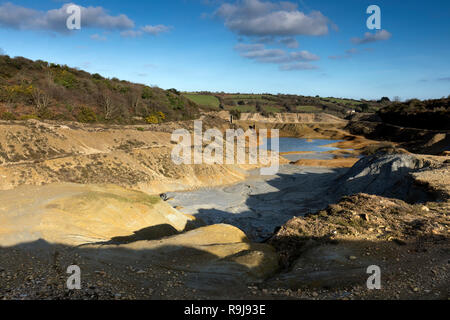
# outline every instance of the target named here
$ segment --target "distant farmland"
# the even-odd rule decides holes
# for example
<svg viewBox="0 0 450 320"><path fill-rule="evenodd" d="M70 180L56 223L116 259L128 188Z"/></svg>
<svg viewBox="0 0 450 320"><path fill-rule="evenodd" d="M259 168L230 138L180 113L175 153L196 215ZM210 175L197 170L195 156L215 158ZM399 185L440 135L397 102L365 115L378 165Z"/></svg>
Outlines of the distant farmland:
<svg viewBox="0 0 450 320"><path fill-rule="evenodd" d="M210 95L194 94L189 94L184 94L182 95L197 104L203 107L207 107L215 109L219 109L220 105L220 103L219 99L214 96Z"/></svg>
<svg viewBox="0 0 450 320"><path fill-rule="evenodd" d="M322 112L322 108L321 107L313 106L297 106L296 109L297 112L309 113Z"/></svg>
<svg viewBox="0 0 450 320"><path fill-rule="evenodd" d="M314 96L316 97L287 94L271 94L267 93L257 94L239 93L205 92L183 92L182 96L204 109L211 110L216 110L237 111L243 113L260 113L267 116L278 113L326 113L343 118L354 112L366 112L373 113L386 106L391 102L387 97L380 100L359 100L342 98Z"/></svg>

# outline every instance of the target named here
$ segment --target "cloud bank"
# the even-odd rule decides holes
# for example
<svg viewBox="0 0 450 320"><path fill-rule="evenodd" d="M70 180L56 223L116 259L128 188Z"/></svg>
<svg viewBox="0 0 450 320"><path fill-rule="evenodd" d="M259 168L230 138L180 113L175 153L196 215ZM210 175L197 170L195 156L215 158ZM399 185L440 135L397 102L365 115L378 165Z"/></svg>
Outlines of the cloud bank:
<svg viewBox="0 0 450 320"><path fill-rule="evenodd" d="M213 16L223 21L226 28L240 37L240 41L254 42L251 44L241 43L234 47L242 57L261 63L267 63L278 64L280 70L284 71L299 70L310 70L319 68L309 62L320 60L320 57L306 50L298 51L291 51L300 47L297 36L321 36L329 33L329 25L333 26L332 22L319 11L314 11L307 13L300 11L297 4L289 1L281 1L277 2L264 0L239 0L235 2L225 2L214 12ZM270 44L276 48L267 48L265 44ZM283 47L292 50L285 50L277 47Z"/></svg>
<svg viewBox="0 0 450 320"><path fill-rule="evenodd" d="M360 38L356 37L351 39L351 41L355 44L363 44L375 42L380 41L384 41L389 39L393 36L392 35L391 33L385 30L380 30L375 33L371 33L369 32L365 33L364 37Z"/></svg>
<svg viewBox="0 0 450 320"><path fill-rule="evenodd" d="M320 57L306 50L290 52L280 49L268 49L262 44L237 44L234 49L244 58L249 59L261 63L271 63L279 65L280 70L284 71L299 70L308 70L317 69L318 67L309 63L311 62L320 60Z"/></svg>
<svg viewBox="0 0 450 320"><path fill-rule="evenodd" d="M67 13L67 7L74 3L66 3L60 8L47 11L41 11L20 6L10 3L5 3L0 5L0 27L8 28L18 30L29 30L55 32L62 34L69 34L72 32L66 28L66 20L71 15ZM135 37L147 34L156 35L168 31L172 28L162 25L147 25L135 31L135 22L124 14L120 14L116 16L111 15L102 7L95 7L91 6L87 7L79 6L81 9L81 28L93 28L111 31L121 31L122 36L129 37ZM94 40L105 41L106 37L95 34L90 37Z"/></svg>
<svg viewBox="0 0 450 320"><path fill-rule="evenodd" d="M224 20L225 26L235 33L245 36L296 36L300 35L315 36L326 35L329 31L328 26L330 22L328 18L318 11L314 11L309 14L306 14L298 10L298 5L291 2L284 1L277 3L268 1L252 0L242 0L234 4L228 3L223 3L215 13L216 16Z"/></svg>
<svg viewBox="0 0 450 320"><path fill-rule="evenodd" d="M19 6L10 3L0 4L0 26L13 29L22 30L40 30L57 32L62 33L66 33L69 31L66 26L66 21L69 15L66 11L67 7L73 4L65 4L60 8L47 11L40 11ZM80 6L81 10L82 23L82 27L91 28L96 28L110 30L121 30L134 28L135 24L132 20L125 15L112 16L107 13L103 7L84 7Z"/></svg>
<svg viewBox="0 0 450 320"><path fill-rule="evenodd" d="M143 27L138 30L129 30L121 32L122 37L133 37L131 38L139 37L143 35L147 34L155 36L160 34L163 33L169 32L172 28L164 25L158 25L154 26L148 25Z"/></svg>

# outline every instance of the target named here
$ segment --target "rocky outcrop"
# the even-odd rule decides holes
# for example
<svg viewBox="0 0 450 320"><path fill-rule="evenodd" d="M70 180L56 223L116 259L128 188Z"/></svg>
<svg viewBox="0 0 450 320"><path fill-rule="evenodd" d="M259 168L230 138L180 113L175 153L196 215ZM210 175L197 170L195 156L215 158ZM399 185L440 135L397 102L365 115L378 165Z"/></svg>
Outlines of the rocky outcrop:
<svg viewBox="0 0 450 320"><path fill-rule="evenodd" d="M90 266L83 265L83 269L92 268L96 265L109 266L115 270L138 264L140 269L162 269L188 275L183 286L219 297L226 291L241 290L249 283L261 281L276 272L278 268L278 256L270 245L251 243L243 231L235 227L223 224L207 226L193 217L179 212L158 197L114 186L63 184L55 184L39 187L27 186L0 193L0 255L9 256L18 250L23 252L20 257L30 252L35 255L51 256L61 251L74 258L83 257ZM165 275L160 273L157 279L163 279Z"/></svg>
<svg viewBox="0 0 450 320"><path fill-rule="evenodd" d="M413 292L424 294L424 289L433 287L437 295L441 294L445 299L449 279L448 274L436 272L440 268L448 270L449 229L450 217L444 203L432 203L411 205L399 200L364 194L358 194L348 197L344 197L339 203L328 206L325 210L303 217L294 218L285 224L269 242L279 252L285 271L269 281L266 286L270 288L283 288L295 291L306 288L350 291L357 296L374 295L366 288L367 268L372 265L380 266L382 272L383 297L392 299L400 293L405 296ZM407 282L386 280L403 278L407 276ZM406 274L402 270L409 270Z"/></svg>
<svg viewBox="0 0 450 320"><path fill-rule="evenodd" d="M440 155L450 150L450 142L449 138L450 134L449 130L437 130L403 127L380 121L377 121L380 119L364 118L361 120L351 120L345 128L347 130L352 134L358 135L362 135L369 139L390 141L398 143L404 148L411 152L421 154L427 154Z"/></svg>
<svg viewBox="0 0 450 320"><path fill-rule="evenodd" d="M450 152L450 133L437 133L439 134L434 134L431 138L422 145L420 145L412 146L413 152L415 149L415 151L427 154L441 154L446 152Z"/></svg>
<svg viewBox="0 0 450 320"><path fill-rule="evenodd" d="M377 195L396 198L414 202L422 200L427 200L427 194L421 189L416 187L410 173L423 168L427 165L426 162L412 155L406 154L396 154L388 155L376 154L376 155L365 157L359 161L344 175L336 180L333 187L330 188L329 193L338 197L355 194L360 192Z"/></svg>
<svg viewBox="0 0 450 320"><path fill-rule="evenodd" d="M285 124L290 123L341 123L346 121L338 117L325 113L277 113L272 117L265 117L258 113L242 113L240 120L245 121L265 122L270 123L281 123Z"/></svg>
<svg viewBox="0 0 450 320"><path fill-rule="evenodd" d="M235 165L186 164L177 165L172 161L171 154L175 144L171 143L171 134L174 130L182 128L191 129L193 122L177 123L170 123L155 127L150 125L141 127L131 126L118 127L97 125L91 126L75 123L60 124L31 120L14 123L0 123L0 190L10 190L22 185L39 185L51 183L112 184L140 190L149 193L161 193L169 191L189 189L199 187L234 183L243 180L246 175L243 166ZM215 122L209 116L204 121L204 129L224 123L220 119Z"/></svg>
<svg viewBox="0 0 450 320"><path fill-rule="evenodd" d="M32 242L40 239L52 243L71 245L78 245L95 242L126 241L126 239L157 239L167 236L176 234L190 228L196 224L195 219L179 212L157 197L115 186L104 186L65 184L58 184L40 187L26 186L0 193L0 240L0 246L11 246L26 242Z"/></svg>

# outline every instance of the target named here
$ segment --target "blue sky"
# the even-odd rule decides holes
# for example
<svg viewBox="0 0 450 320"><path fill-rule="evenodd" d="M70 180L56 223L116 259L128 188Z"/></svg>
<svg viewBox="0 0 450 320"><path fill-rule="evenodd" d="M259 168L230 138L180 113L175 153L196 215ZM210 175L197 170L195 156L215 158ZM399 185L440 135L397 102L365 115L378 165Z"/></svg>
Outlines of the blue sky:
<svg viewBox="0 0 450 320"><path fill-rule="evenodd" d="M284 93L372 99L378 99L383 96L407 98L439 98L450 94L450 1L435 1L293 0L284 2L261 0L222 1L218 0L118 1L76 1L68 2L59 0L23 1L0 1L0 51L12 56L20 56L64 64L107 76L168 88L175 88L185 91L214 91L260 93ZM82 7L81 30L68 31L65 23L68 15L64 10L69 2ZM365 24L369 15L365 12L369 5L378 5L381 10L381 30L369 30Z"/></svg>

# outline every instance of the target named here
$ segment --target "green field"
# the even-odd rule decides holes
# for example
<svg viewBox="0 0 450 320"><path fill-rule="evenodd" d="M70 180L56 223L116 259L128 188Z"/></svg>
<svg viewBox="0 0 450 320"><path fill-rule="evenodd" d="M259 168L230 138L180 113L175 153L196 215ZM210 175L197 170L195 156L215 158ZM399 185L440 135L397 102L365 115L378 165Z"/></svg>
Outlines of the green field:
<svg viewBox="0 0 450 320"><path fill-rule="evenodd" d="M263 95L259 95L243 94L238 94L240 95L234 94L236 95L227 95L226 98L236 99L247 100L259 99L263 98Z"/></svg>
<svg viewBox="0 0 450 320"><path fill-rule="evenodd" d="M252 105L247 105L243 106L239 106L227 107L228 110L237 110L243 113L255 113L256 111L256 107Z"/></svg>
<svg viewBox="0 0 450 320"><path fill-rule="evenodd" d="M262 108L267 112L276 113L283 112L280 107L267 105Z"/></svg>
<svg viewBox="0 0 450 320"><path fill-rule="evenodd" d="M296 109L299 112L308 113L321 112L322 110L322 108L315 106L297 106Z"/></svg>
<svg viewBox="0 0 450 320"><path fill-rule="evenodd" d="M211 95L191 94L184 94L182 95L197 104L201 106L210 107L210 108L219 109L220 103L220 102L216 97Z"/></svg>
<svg viewBox="0 0 450 320"><path fill-rule="evenodd" d="M356 106L360 104L362 102L349 99L334 98L328 97L330 98L322 98L322 100L335 103L346 106Z"/></svg>
<svg viewBox="0 0 450 320"><path fill-rule="evenodd" d="M249 112L254 113L259 110L267 114L285 112L316 113L328 113L340 117L344 117L348 115L349 110L354 110L357 112L376 112L384 105L373 99L369 101L343 98L325 97L318 97L320 96L311 97L299 95L267 94L226 93L200 92L185 92L183 95L205 109L214 110L219 110L222 104L226 110L237 110L243 113Z"/></svg>

